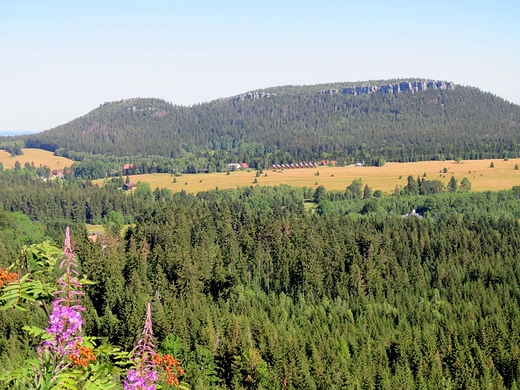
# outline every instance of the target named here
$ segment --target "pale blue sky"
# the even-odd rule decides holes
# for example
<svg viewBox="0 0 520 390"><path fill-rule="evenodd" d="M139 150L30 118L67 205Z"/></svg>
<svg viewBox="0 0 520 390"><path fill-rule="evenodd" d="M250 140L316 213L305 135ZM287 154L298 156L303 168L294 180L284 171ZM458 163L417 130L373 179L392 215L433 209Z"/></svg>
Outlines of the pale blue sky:
<svg viewBox="0 0 520 390"><path fill-rule="evenodd" d="M419 77L452 81L458 84L475 86L520 105L520 1L492 1L440 0L420 1L330 0L312 1L182 0L160 1L72 1L0 0L0 132L16 130L46 130L85 114L103 102L133 97L158 97L184 106L270 86L378 79Z"/></svg>

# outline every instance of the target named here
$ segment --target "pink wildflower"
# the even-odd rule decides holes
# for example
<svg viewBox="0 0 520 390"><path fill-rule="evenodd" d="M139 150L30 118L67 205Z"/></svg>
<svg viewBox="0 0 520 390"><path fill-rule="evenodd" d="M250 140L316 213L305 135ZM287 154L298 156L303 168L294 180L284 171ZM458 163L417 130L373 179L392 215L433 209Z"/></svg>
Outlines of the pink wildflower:
<svg viewBox="0 0 520 390"><path fill-rule="evenodd" d="M59 269L65 268L65 273L56 281L60 289L53 293L57 296L53 302L53 309L49 319L50 325L46 330L49 337L43 341L39 349L40 352L51 352L58 358L75 351L75 346L82 341L81 333L83 322L80 312L84 310L78 297L85 294L80 291L81 285L77 279L78 274L76 270L77 262L70 243L70 234L69 229L67 226L64 247L64 257L60 264Z"/></svg>
<svg viewBox="0 0 520 390"><path fill-rule="evenodd" d="M138 342L132 353L132 360L135 365L135 369L129 370L123 386L124 390L155 390L156 388L155 381L156 383L158 377L156 364L153 358L156 354L153 342L153 337L151 315L150 302L147 305L147 311L145 324L141 338Z"/></svg>

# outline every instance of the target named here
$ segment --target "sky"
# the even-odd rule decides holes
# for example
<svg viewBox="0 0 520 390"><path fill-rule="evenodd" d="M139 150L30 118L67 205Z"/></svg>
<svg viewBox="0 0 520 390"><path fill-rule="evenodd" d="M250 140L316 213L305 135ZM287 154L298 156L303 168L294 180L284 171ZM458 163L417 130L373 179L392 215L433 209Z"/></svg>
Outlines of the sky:
<svg viewBox="0 0 520 390"><path fill-rule="evenodd" d="M283 85L307 85L330 82L350 82L396 78L422 78L450 81L462 85L470 85L520 105L520 1L423 0L408 1L392 0L321 1L291 0L224 0L72 1L0 0L0 132L47 130L86 114L104 102L135 97L161 98L178 105L192 105L257 89Z"/></svg>

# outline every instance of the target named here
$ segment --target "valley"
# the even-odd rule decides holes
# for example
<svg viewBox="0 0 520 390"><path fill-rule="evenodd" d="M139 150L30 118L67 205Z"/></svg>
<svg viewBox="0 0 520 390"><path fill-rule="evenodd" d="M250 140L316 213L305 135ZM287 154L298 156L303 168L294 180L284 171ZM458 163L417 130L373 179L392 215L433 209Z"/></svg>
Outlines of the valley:
<svg viewBox="0 0 520 390"><path fill-rule="evenodd" d="M152 188L167 188L174 192L185 191L189 193L196 194L201 191L242 187L257 184L261 186L275 186L284 184L296 187L304 187L315 188L320 184L328 190L345 190L352 180L361 178L363 182L374 190L381 190L390 195L397 186L402 188L406 186L409 175L430 180L438 180L447 185L452 175L459 182L465 177L471 181L473 191L495 191L509 189L516 185L520 184L520 171L515 169L516 164L520 164L520 158L505 161L496 159L484 160L471 160L458 162L452 161L427 161L408 163L387 163L381 167L354 166L340 167L321 166L314 168L274 170L265 170L258 178L256 170L245 170L233 171L228 175L224 172L205 174L186 174L176 177L177 182L173 183L173 174L162 173L129 176L131 182L136 183L140 181L149 183ZM97 179L95 183L103 183L104 179ZM494 168L490 168L491 163L495 164ZM442 171L447 167L447 173Z"/></svg>

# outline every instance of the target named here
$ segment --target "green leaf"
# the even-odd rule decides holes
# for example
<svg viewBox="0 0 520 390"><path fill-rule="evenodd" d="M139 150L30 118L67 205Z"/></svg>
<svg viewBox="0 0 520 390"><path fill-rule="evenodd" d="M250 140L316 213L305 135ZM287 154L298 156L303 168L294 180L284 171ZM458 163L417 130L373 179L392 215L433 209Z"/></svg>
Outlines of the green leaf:
<svg viewBox="0 0 520 390"><path fill-rule="evenodd" d="M21 328L26 331L31 335L37 337L46 332L45 329L40 328L35 326L25 326Z"/></svg>
<svg viewBox="0 0 520 390"><path fill-rule="evenodd" d="M7 300L6 304L5 304L2 306L1 310L6 310L13 306L17 301L17 299L12 299L8 301ZM17 304L16 306L18 306Z"/></svg>

